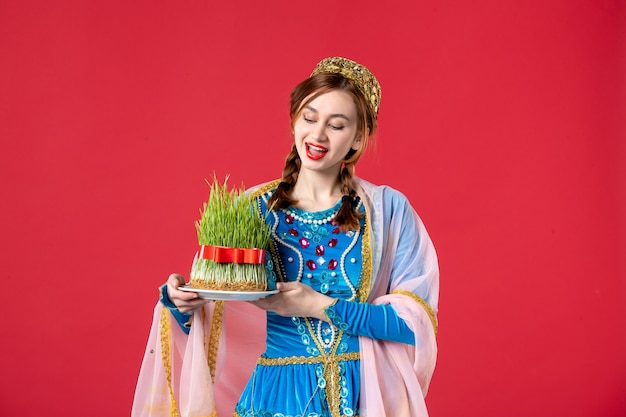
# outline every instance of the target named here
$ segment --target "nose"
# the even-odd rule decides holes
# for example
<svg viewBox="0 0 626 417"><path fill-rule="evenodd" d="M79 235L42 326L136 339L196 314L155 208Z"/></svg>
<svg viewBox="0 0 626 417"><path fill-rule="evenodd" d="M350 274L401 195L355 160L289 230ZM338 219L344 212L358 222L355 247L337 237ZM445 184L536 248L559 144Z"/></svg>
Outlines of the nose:
<svg viewBox="0 0 626 417"><path fill-rule="evenodd" d="M316 140L322 140L326 138L326 124L322 122L318 121L314 126L311 132L311 137Z"/></svg>

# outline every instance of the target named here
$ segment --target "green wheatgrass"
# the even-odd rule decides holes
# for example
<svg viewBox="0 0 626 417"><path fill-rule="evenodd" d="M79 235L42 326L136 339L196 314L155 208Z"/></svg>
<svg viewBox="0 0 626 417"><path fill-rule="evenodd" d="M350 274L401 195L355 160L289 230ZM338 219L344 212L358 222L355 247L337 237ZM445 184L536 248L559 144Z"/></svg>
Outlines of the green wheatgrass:
<svg viewBox="0 0 626 417"><path fill-rule="evenodd" d="M221 185L214 175L212 183L207 180L210 190L209 200L204 203L200 218L195 224L200 245L222 246L236 248L256 248L268 250L270 242L270 230L263 217L259 213L253 198L246 194L243 185L237 189L229 189L226 178ZM249 264L217 263L211 260L203 259L196 259L193 264L191 274L191 286L197 288L233 291L262 291L267 289L267 282L265 264Z"/></svg>

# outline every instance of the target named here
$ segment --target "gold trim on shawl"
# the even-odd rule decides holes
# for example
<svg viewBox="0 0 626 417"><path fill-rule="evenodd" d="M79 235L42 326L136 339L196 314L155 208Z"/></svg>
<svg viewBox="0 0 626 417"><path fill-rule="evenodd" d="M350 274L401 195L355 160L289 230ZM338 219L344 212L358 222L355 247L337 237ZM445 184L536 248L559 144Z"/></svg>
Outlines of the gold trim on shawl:
<svg viewBox="0 0 626 417"><path fill-rule="evenodd" d="M224 309L224 301L222 300L215 301L209 337L207 353L207 361L210 371L212 381L215 383L215 377L217 357L219 345L219 341L222 328ZM203 309L203 318L204 316L204 307Z"/></svg>
<svg viewBox="0 0 626 417"><path fill-rule="evenodd" d="M172 385L172 367L170 350L171 348L171 332L169 316L169 312L166 308L162 308L160 318L160 338L162 359L166 376L168 388L170 396L171 405L170 410L170 415L173 417L180 417Z"/></svg>
<svg viewBox="0 0 626 417"><path fill-rule="evenodd" d="M438 330L438 322L436 314L430 305L424 300L420 297L411 292L404 290L393 290L391 294L398 294L407 296L411 298L423 307L426 311L432 323L435 335L437 334Z"/></svg>
<svg viewBox="0 0 626 417"><path fill-rule="evenodd" d="M171 341L171 328L169 312L166 308L162 308L160 316L160 332L161 354L169 392L171 405L170 412L170 417L180 417L172 383ZM216 359L222 323L223 311L223 301L216 301L209 342L208 359L212 380L214 381L216 363ZM216 409L212 413L201 417L218 417Z"/></svg>
<svg viewBox="0 0 626 417"><path fill-rule="evenodd" d="M362 259L363 257L361 276L362 276L361 283L358 289L359 293L359 300L362 304L367 301L370 294L373 267L372 264L372 255L371 238L370 229L371 231L370 217L365 203L364 201L365 211L365 223L362 238Z"/></svg>

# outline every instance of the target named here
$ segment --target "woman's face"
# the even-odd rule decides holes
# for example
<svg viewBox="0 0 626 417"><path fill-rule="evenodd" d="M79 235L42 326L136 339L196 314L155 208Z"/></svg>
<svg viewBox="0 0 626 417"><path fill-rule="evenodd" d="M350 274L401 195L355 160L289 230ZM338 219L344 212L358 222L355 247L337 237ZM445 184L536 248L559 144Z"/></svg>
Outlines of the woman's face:
<svg viewBox="0 0 626 417"><path fill-rule="evenodd" d="M302 108L294 124L294 135L296 147L301 160L301 170L307 170L316 171L321 173L338 174L343 160L351 149L357 149L361 140L357 136L358 128L357 109L351 95L345 91L333 90L317 97Z"/></svg>

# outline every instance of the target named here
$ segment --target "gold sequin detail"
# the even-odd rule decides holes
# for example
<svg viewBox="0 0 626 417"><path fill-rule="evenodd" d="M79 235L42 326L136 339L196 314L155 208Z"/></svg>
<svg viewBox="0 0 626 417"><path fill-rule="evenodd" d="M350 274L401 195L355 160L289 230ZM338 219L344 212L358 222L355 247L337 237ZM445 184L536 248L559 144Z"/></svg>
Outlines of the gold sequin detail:
<svg viewBox="0 0 626 417"><path fill-rule="evenodd" d="M269 246L269 251L275 263L274 267L274 271L276 274L277 281L282 282L287 281L281 259L278 247L274 239L270 239ZM281 179L276 179L261 186L252 192L251 196L257 199L258 203L256 208L260 216L261 214L261 196L266 193L277 188L279 183L281 182ZM275 229L279 223L275 223L273 233ZM270 211L268 207L268 214Z"/></svg>
<svg viewBox="0 0 626 417"><path fill-rule="evenodd" d="M323 356L310 357L296 356L289 357L273 358L261 357L257 360L257 364L267 366L301 365L306 365L322 363L327 363L330 361ZM360 356L359 352L350 352L334 355L337 361L352 361L359 360Z"/></svg>
<svg viewBox="0 0 626 417"><path fill-rule="evenodd" d="M369 106L375 118L377 118L381 96L381 88L379 82L371 71L364 66L354 61L340 57L330 57L324 59L318 63L311 75L311 76L322 73L335 73L340 74L344 77L351 80L356 84Z"/></svg>
<svg viewBox="0 0 626 417"><path fill-rule="evenodd" d="M281 181L281 179L276 179L258 187L258 188L251 192L250 196L253 198L257 198L269 191L278 187L278 185Z"/></svg>
<svg viewBox="0 0 626 417"><path fill-rule="evenodd" d="M341 379L338 356L336 352L343 335L343 331L339 330L330 353L326 353L316 335L309 318L304 318L310 334L320 353L320 358L323 364L323 372L326 383L326 390L327 400L331 417L340 417L340 377Z"/></svg>
<svg viewBox="0 0 626 417"><path fill-rule="evenodd" d="M223 319L224 301L220 300L215 301L208 345L207 354L208 352L207 360L211 375L212 381L215 382L216 362Z"/></svg>
<svg viewBox="0 0 626 417"><path fill-rule="evenodd" d="M362 239L362 262L361 281L360 286L356 289L359 293L359 301L362 303L366 302L370 294L372 274L372 257L371 236L370 232L371 228L370 223L370 217L368 214L366 208L365 223Z"/></svg>
<svg viewBox="0 0 626 417"><path fill-rule="evenodd" d="M171 328L169 312L166 308L163 308L160 317L160 339L163 363L171 402L170 413L170 417L180 417L173 389L172 380L172 367L170 350L171 348ZM213 365L210 369L212 378L214 378L215 366L215 356L213 356ZM218 417L216 409L211 413L201 417ZM218 331L216 343L214 350L216 356L217 350L217 345L219 341L219 333ZM221 330L221 310L220 308L219 327Z"/></svg>
<svg viewBox="0 0 626 417"><path fill-rule="evenodd" d="M170 415L173 417L180 417L172 385L172 367L170 351L171 347L171 334L169 314L169 310L165 308L162 308L160 319L160 338L162 358L171 402Z"/></svg>
<svg viewBox="0 0 626 417"><path fill-rule="evenodd" d="M238 413L235 411L233 415L233 417L244 417L242 416ZM360 415L353 415L355 416L351 416L354 417L360 417Z"/></svg>
<svg viewBox="0 0 626 417"><path fill-rule="evenodd" d="M432 323L435 334L436 335L438 331L438 322L436 314L430 305L424 300L420 297L411 292L404 290L394 290L391 294L398 294L405 295L411 298L422 306L426 311Z"/></svg>

